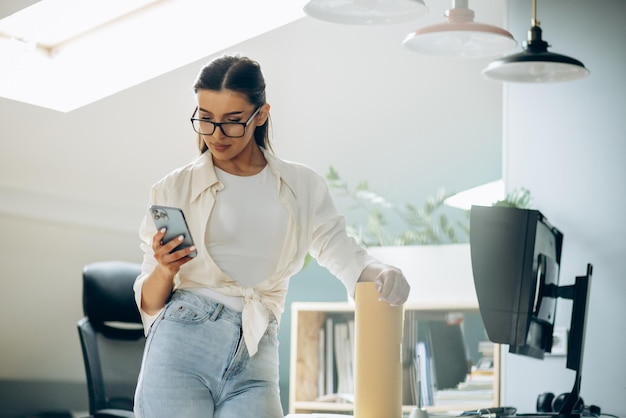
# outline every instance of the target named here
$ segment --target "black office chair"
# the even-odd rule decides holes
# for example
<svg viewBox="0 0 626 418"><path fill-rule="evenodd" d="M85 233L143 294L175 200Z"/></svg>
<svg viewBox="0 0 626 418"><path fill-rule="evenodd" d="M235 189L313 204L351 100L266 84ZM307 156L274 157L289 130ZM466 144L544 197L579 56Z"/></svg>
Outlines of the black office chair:
<svg viewBox="0 0 626 418"><path fill-rule="evenodd" d="M141 264L117 261L107 261L88 264L83 271L83 306L85 317L78 322L78 328L87 378L90 416L94 418L126 417L133 418L133 398L139 372L145 340L140 315L136 306L132 286L141 269Z"/></svg>

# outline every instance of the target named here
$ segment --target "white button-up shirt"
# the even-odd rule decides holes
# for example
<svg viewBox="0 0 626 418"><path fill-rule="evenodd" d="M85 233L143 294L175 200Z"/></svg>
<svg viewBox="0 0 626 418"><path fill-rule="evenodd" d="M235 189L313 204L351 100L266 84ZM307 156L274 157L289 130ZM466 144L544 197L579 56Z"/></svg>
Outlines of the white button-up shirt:
<svg viewBox="0 0 626 418"><path fill-rule="evenodd" d="M240 286L238 282L227 276L213 261L204 245L198 245L198 255L191 261L182 266L175 280L175 288L209 288L228 296L242 297L243 301L242 318L243 337L250 355L254 355L258 348L258 343L267 328L270 312L279 320L283 310L290 277L302 268L307 252L343 282L350 295L354 295L355 284L364 268L375 260L346 233L344 219L335 208L324 178L305 165L281 160L268 152L264 152L270 170L278 178L279 198L289 215L287 235L275 272L263 282L253 288ZM204 243L207 223L216 199L223 187L216 175L211 155L208 150L191 163L172 172L151 187L150 203L181 208L184 213L191 233L196 243ZM152 251L152 241L156 228L148 212L140 225L141 248L144 252L142 272L134 284L135 298L141 314L146 333L160 313L149 315L141 309L141 289L144 281L157 264Z"/></svg>

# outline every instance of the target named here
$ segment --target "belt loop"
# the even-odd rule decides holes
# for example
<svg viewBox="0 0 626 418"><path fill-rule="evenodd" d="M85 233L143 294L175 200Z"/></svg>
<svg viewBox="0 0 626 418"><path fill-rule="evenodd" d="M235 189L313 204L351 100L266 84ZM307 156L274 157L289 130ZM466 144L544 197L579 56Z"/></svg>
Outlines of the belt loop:
<svg viewBox="0 0 626 418"><path fill-rule="evenodd" d="M219 303L214 311L210 317L211 322L212 321L215 321L218 317L220 313L224 306L223 304Z"/></svg>

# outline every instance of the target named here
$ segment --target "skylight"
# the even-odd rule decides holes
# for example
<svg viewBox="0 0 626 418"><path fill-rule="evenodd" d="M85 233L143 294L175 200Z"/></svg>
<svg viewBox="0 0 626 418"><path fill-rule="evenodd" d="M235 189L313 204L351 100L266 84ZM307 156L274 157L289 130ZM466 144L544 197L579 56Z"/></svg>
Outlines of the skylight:
<svg viewBox="0 0 626 418"><path fill-rule="evenodd" d="M7 38L12 38L27 43L33 43L39 48L46 50L50 53L64 44L89 32L100 28L104 25L132 14L151 4L158 3L160 0L136 0L114 1L86 0L43 0L0 21L0 32Z"/></svg>
<svg viewBox="0 0 626 418"><path fill-rule="evenodd" d="M64 112L70 111L185 65L302 17L303 1L285 0L225 0L219 1L197 0L42 0L0 21L0 96Z"/></svg>

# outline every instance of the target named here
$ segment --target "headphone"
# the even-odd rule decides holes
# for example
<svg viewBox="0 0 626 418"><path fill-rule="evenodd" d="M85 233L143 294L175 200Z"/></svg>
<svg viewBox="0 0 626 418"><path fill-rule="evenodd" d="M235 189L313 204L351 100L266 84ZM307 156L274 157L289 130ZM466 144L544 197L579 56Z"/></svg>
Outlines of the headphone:
<svg viewBox="0 0 626 418"><path fill-rule="evenodd" d="M560 412L561 409L570 393L563 393L557 396L550 392L545 392L537 396L536 408L537 412ZM574 406L573 411L579 412L585 415L598 416L602 413L600 407L593 405L585 406L583 399L579 397Z"/></svg>

